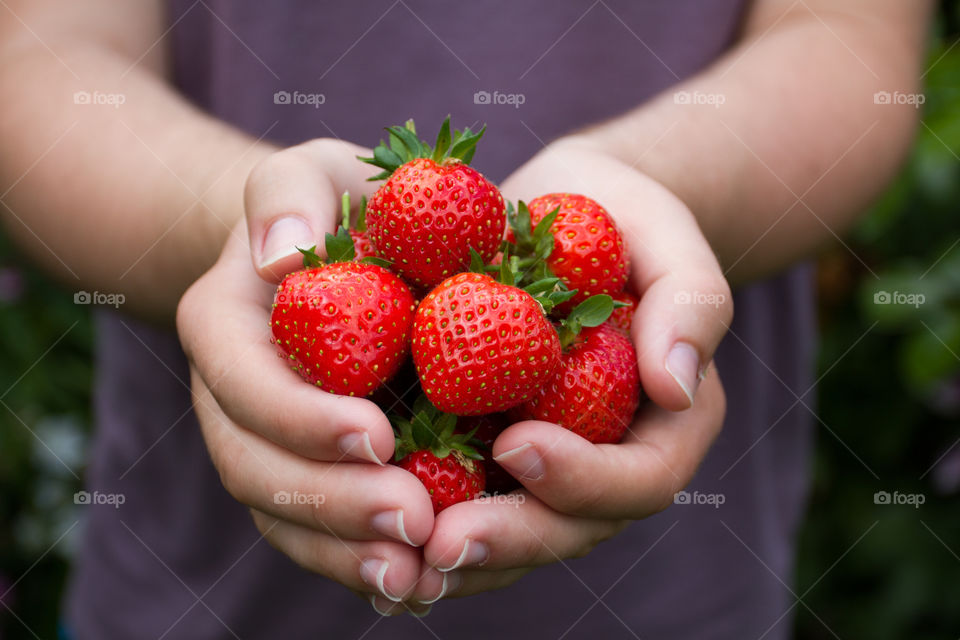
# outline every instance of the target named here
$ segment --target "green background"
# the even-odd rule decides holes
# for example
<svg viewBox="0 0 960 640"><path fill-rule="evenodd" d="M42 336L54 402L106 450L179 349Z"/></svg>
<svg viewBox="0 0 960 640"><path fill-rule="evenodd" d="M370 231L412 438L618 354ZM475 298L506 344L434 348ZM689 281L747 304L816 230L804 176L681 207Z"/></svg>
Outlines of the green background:
<svg viewBox="0 0 960 640"><path fill-rule="evenodd" d="M960 145L960 45L960 2L942 2L927 64L925 100L915 148L900 177L845 241L850 249L837 245L820 258L819 278L821 327L818 441L812 501L800 541L795 612L798 638L949 639L960 637L960 465ZM16 582L4 600L21 620L43 638L55 637L58 604L76 534L73 495L80 482L67 468L82 469L90 434L91 324L88 310L19 259L9 241L0 235L0 578L0 595ZM881 291L924 295L923 305L876 304L873 297ZM0 637L33 637L11 613L0 607ZM922 495L922 506L875 504L877 491Z"/></svg>

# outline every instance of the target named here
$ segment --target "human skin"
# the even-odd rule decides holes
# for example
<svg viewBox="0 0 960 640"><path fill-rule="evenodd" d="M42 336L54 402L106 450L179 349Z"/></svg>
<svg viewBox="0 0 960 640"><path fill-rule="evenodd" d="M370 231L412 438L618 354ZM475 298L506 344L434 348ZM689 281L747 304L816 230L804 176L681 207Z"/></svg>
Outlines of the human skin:
<svg viewBox="0 0 960 640"><path fill-rule="evenodd" d="M280 151L191 108L169 85L162 2L9 0L0 9L0 140L0 215L8 232L30 256L73 287L124 293L131 313L168 325L177 313L180 338L190 362L194 401L204 438L228 492L251 508L257 525L271 543L301 564L372 597L381 613L422 612L438 594L460 596L507 585L534 566L582 554L629 522L662 510L690 479L723 424L724 396L716 369L707 366L733 315L729 288L777 272L839 235L895 171L909 145L917 115L912 106L874 105L874 91L915 92L931 3L925 0L809 0L803 3L763 0L753 3L738 43L710 68L622 116L552 142L502 184L511 200L557 190L586 192L604 203L626 231L634 269L632 285L642 297L634 332L643 384L653 402L640 413L623 444L594 446L549 423L515 424L498 439L493 452L524 483L527 499L522 506L466 503L433 516L426 493L408 473L388 465L393 437L384 414L364 399L334 397L305 385L274 356L265 330L272 284L298 264L293 247L314 245L336 224L340 192L369 193L366 166L348 160L360 149L327 139ZM275 505L270 488L329 496L322 509ZM72 103L74 91L124 94L123 108L88 108ZM676 104L672 94L678 90L725 97L722 107ZM721 304L677 306L673 297L683 290L715 295ZM685 345L668 371L668 357L676 344ZM403 603L377 596L380 585Z"/></svg>

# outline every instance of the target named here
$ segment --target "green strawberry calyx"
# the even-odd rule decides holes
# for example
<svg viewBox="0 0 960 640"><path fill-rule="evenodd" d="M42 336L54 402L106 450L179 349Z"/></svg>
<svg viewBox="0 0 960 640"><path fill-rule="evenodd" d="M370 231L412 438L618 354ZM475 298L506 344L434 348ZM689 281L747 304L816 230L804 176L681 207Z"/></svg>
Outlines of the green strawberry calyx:
<svg viewBox="0 0 960 640"><path fill-rule="evenodd" d="M451 455L470 472L477 470L473 461L481 461L483 457L475 446L478 442L474 437L475 429L467 433L455 433L457 415L441 412L432 405L425 395L420 395L414 403L413 414L409 420L394 414L389 417L395 431L395 460L399 461L413 453L426 450L441 459Z"/></svg>
<svg viewBox="0 0 960 640"><path fill-rule="evenodd" d="M583 328L599 326L609 318L615 308L627 305L614 301L610 295L604 294L598 294L590 297L579 304L559 323L558 332L562 348L565 349L570 346Z"/></svg>
<svg viewBox="0 0 960 640"><path fill-rule="evenodd" d="M489 275L499 283L521 289L531 295L540 305L543 311L544 315L548 315L556 306L570 299L576 294L576 290L568 290L561 280L548 272L539 277L531 276L531 269L523 266L522 261L510 253L511 244L504 242L500 266L485 264L477 251L470 247L471 259L469 271Z"/></svg>
<svg viewBox="0 0 960 640"><path fill-rule="evenodd" d="M469 165L475 152L477 144L484 134L486 127L482 127L478 132L472 132L469 128L451 131L449 115L442 124L434 146L419 139L413 120L408 120L404 126L387 126L388 142L381 141L379 145L374 148L372 157L357 156L362 161L384 170L368 180L374 181L382 180L390 177L396 169L410 161L419 158L429 158L439 164L453 162L460 162Z"/></svg>
<svg viewBox="0 0 960 640"><path fill-rule="evenodd" d="M354 241L349 231L350 225L350 199L349 192L344 192L341 198L341 208L342 224L337 229L336 234L325 233L325 248L327 257L325 261L316 252L316 245L306 249L297 247L298 251L303 255L303 268L314 268L328 264L354 261L356 254ZM389 268L391 262L378 257L369 256L360 260L359 263L372 264L385 268ZM360 231L364 230L366 198L362 197L360 203L360 208L355 227Z"/></svg>

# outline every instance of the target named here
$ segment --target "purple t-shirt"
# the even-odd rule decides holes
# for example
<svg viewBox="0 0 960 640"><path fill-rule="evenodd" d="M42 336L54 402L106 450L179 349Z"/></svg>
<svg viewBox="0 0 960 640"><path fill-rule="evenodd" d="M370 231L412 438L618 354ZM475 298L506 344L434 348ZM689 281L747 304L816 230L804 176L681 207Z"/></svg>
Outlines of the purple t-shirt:
<svg viewBox="0 0 960 640"><path fill-rule="evenodd" d="M794 537L805 501L812 431L809 411L794 398L810 386L814 343L813 292L808 270L799 269L736 293L736 319L716 358L728 395L727 424L688 491L723 495L723 504L679 504L631 527L584 558L537 569L509 589L438 603L429 617L384 619L342 586L304 571L260 539L246 508L229 498L209 460L191 409L186 363L174 335L107 312L98 317L97 437L87 479L90 489L127 495L123 507L92 506L68 593L66 618L77 638L369 638L667 638L671 640L789 636L792 599L779 580L791 581ZM169 35L177 87L202 108L252 134L284 143L331 135L374 146L383 126L414 117L426 126L452 113L455 124L489 123L474 166L499 181L554 136L623 112L706 66L731 45L747 2L740 0L485 1L468 3L380 0L366 2L171 0Z"/></svg>

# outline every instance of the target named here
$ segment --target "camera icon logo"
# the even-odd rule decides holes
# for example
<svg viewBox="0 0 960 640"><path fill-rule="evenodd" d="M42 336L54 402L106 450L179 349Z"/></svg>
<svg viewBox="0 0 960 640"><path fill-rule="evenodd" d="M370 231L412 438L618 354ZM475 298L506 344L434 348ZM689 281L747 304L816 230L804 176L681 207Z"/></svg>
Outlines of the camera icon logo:
<svg viewBox="0 0 960 640"><path fill-rule="evenodd" d="M680 91L674 93L674 100L675 104L683 105L687 105L691 104L692 100L691 94L687 91Z"/></svg>
<svg viewBox="0 0 960 640"><path fill-rule="evenodd" d="M274 503L278 505L287 505L291 504L291 496L290 492L281 490L282 491L277 491L274 495Z"/></svg>
<svg viewBox="0 0 960 640"><path fill-rule="evenodd" d="M682 490L674 494L674 503L680 505L691 504L691 494L684 490Z"/></svg>
<svg viewBox="0 0 960 640"><path fill-rule="evenodd" d="M889 91L879 91L874 94L874 103L880 105L892 104L892 97Z"/></svg>
<svg viewBox="0 0 960 640"><path fill-rule="evenodd" d="M691 303L692 299L690 292L684 291L680 291L675 293L674 298L674 304L682 304L686 305Z"/></svg>
<svg viewBox="0 0 960 640"><path fill-rule="evenodd" d="M490 92L482 90L474 93L474 104L483 105L491 104L492 98Z"/></svg>
<svg viewBox="0 0 960 640"><path fill-rule="evenodd" d="M74 303L81 305L87 305L91 303L92 298L90 293L86 291L79 291L74 294Z"/></svg>
<svg viewBox="0 0 960 640"><path fill-rule="evenodd" d="M891 303L892 297L890 293L886 291L877 291L874 296L874 304L886 305Z"/></svg>
<svg viewBox="0 0 960 640"><path fill-rule="evenodd" d="M87 105L91 104L91 94L86 91L78 91L73 94L73 100L75 104L82 105Z"/></svg>
<svg viewBox="0 0 960 640"><path fill-rule="evenodd" d="M878 505L887 505L891 504L891 494L886 491L879 491L874 494L874 503Z"/></svg>
<svg viewBox="0 0 960 640"><path fill-rule="evenodd" d="M291 96L290 92L286 91L279 91L274 93L273 99L275 104L284 105L291 104Z"/></svg>
<svg viewBox="0 0 960 640"><path fill-rule="evenodd" d="M74 494L74 503L78 505L87 505L91 504L91 494L86 491L79 491Z"/></svg>

